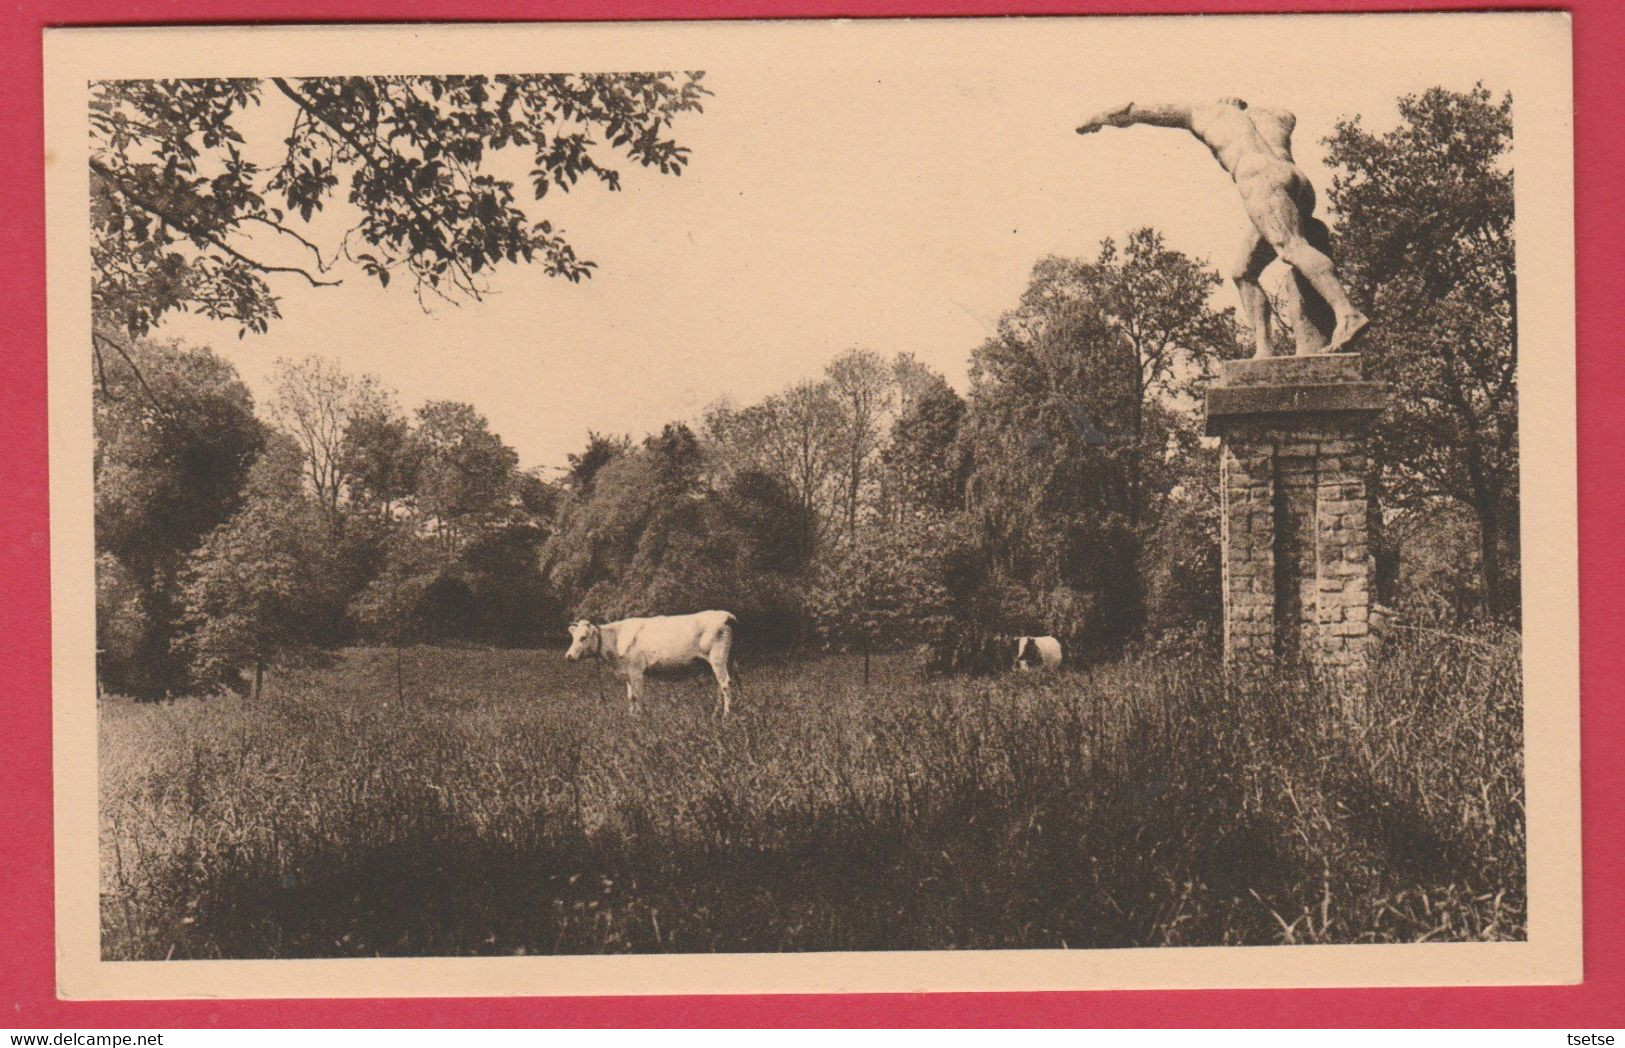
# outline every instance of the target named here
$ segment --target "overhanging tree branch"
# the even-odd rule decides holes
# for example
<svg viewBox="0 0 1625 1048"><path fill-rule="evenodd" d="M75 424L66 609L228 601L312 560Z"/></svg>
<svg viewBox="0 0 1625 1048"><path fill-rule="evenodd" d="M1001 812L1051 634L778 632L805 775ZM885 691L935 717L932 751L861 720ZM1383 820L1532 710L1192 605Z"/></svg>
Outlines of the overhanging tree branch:
<svg viewBox="0 0 1625 1048"><path fill-rule="evenodd" d="M352 130L345 127L341 121L323 112L301 93L292 87L284 77L271 77L273 84L314 120L330 128L355 150L358 158L375 172L383 173L386 167ZM403 183L402 195L420 221L436 229L438 236L448 255L447 260L461 278L459 285L478 301L481 295L472 275L457 255L455 230L449 229L441 218L430 212L411 188Z"/></svg>
<svg viewBox="0 0 1625 1048"><path fill-rule="evenodd" d="M165 207L132 186L129 180L93 156L90 163L91 170L111 184L120 195L145 211L192 239L208 243L226 255L259 272L267 274L284 273L297 275L304 278L313 287L339 286L340 281L323 281L299 267L281 266L262 262L244 254L223 241L218 235Z"/></svg>

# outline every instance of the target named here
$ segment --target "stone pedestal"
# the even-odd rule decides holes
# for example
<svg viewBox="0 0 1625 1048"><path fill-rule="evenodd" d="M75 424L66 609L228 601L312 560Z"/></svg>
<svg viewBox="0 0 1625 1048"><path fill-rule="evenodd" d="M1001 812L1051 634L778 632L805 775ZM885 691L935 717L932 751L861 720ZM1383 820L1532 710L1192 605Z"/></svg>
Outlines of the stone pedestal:
<svg viewBox="0 0 1625 1048"><path fill-rule="evenodd" d="M1387 403L1386 386L1365 380L1359 357L1339 354L1227 361L1206 399L1207 433L1221 437L1221 544L1225 656L1228 666L1300 666L1362 677L1374 653L1370 621L1375 566L1368 536L1367 462L1369 426Z"/></svg>

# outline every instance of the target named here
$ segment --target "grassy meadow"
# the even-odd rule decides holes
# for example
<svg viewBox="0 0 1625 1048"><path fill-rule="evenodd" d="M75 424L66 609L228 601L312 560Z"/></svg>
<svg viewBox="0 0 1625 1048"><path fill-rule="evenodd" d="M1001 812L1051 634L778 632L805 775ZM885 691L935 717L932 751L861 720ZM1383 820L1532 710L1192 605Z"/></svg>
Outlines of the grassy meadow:
<svg viewBox="0 0 1625 1048"><path fill-rule="evenodd" d="M394 651L346 649L326 665L271 676L259 702L230 695L145 704L110 696L100 704L102 954L109 959L500 955L570 953L1101 947L1523 938L1526 916L1521 679L1516 638L1422 639L1390 647L1365 710L1347 717L1309 684L1232 685L1203 659L1142 659L1047 675L928 680L906 656L876 657L865 689L861 658L747 663L734 717L720 722L705 678L653 682L641 714L629 718L618 683L595 664L566 665L559 651L421 647L405 651L399 701Z"/></svg>

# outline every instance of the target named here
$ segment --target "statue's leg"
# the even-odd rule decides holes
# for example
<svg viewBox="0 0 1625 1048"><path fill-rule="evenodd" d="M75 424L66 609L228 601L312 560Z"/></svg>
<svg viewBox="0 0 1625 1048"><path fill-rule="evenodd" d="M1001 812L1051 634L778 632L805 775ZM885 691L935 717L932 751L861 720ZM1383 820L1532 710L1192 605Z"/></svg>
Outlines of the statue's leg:
<svg viewBox="0 0 1625 1048"><path fill-rule="evenodd" d="M1304 233L1304 217L1290 191L1290 179L1260 177L1237 181L1244 205L1259 230L1283 260L1305 279L1315 292L1332 310L1336 320L1328 351L1335 352L1346 348L1370 321L1353 305L1337 276L1329 255L1313 245Z"/></svg>
<svg viewBox="0 0 1625 1048"><path fill-rule="evenodd" d="M1255 347L1254 357L1261 358L1273 355L1269 335L1269 301L1258 279L1275 256L1275 251L1254 224L1249 223L1239 249L1232 258L1227 275L1234 285L1241 303L1244 321L1250 326Z"/></svg>
<svg viewBox="0 0 1625 1048"><path fill-rule="evenodd" d="M1296 355L1313 355L1326 352L1335 328L1335 316L1329 305L1322 299L1305 277L1293 269L1285 283L1282 297L1281 310L1294 330ZM1325 224L1310 216L1304 222L1304 232L1311 245L1330 256L1330 235Z"/></svg>
<svg viewBox="0 0 1625 1048"><path fill-rule="evenodd" d="M1292 326L1296 355L1302 356L1326 353L1335 327L1335 319L1333 313L1306 279L1294 270L1283 283L1279 306L1282 314Z"/></svg>

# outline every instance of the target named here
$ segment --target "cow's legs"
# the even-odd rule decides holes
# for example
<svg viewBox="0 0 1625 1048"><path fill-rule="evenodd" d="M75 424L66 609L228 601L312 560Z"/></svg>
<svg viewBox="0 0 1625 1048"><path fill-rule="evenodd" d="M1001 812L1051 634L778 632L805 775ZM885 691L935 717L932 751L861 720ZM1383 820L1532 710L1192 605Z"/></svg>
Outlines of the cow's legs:
<svg viewBox="0 0 1625 1048"><path fill-rule="evenodd" d="M726 653L713 656L710 662L719 690L719 704L721 716L726 717L731 710L731 691L732 681L728 664L728 657Z"/></svg>
<svg viewBox="0 0 1625 1048"><path fill-rule="evenodd" d="M633 671L627 675L627 690L629 709L629 713L634 715L638 713L640 701L642 697L643 685L643 674Z"/></svg>

